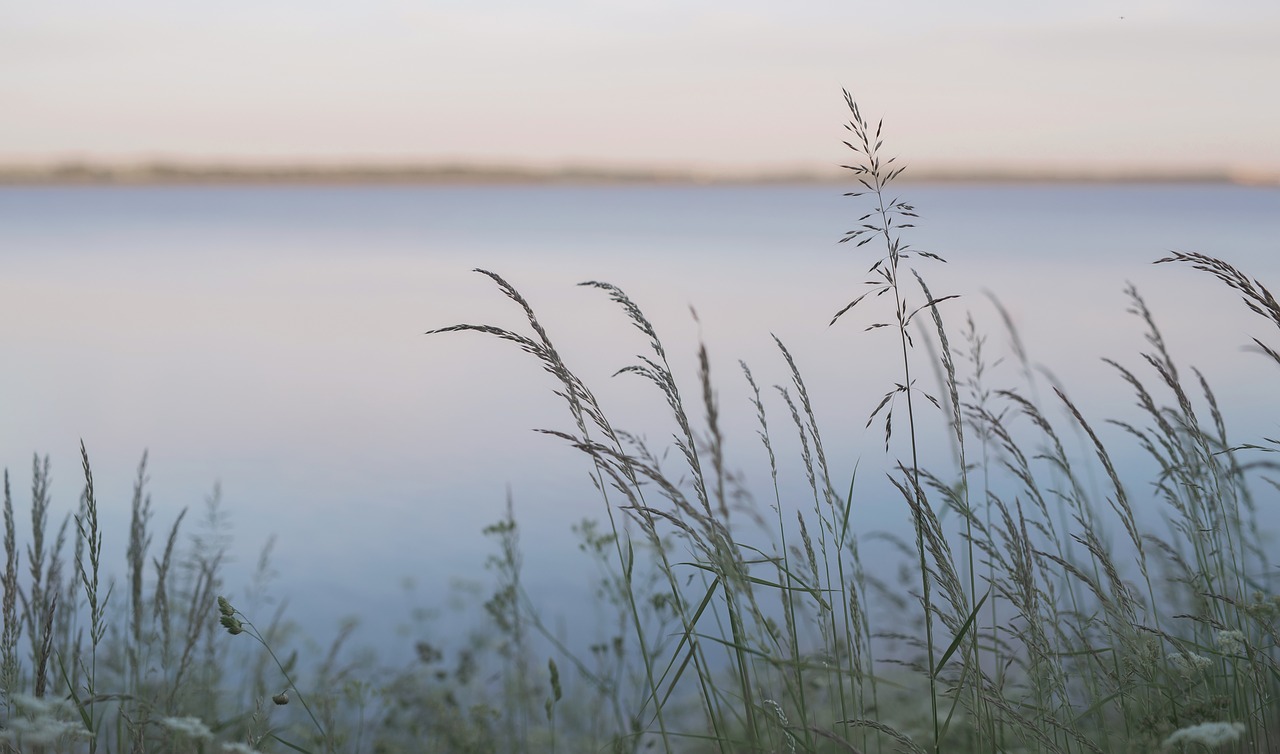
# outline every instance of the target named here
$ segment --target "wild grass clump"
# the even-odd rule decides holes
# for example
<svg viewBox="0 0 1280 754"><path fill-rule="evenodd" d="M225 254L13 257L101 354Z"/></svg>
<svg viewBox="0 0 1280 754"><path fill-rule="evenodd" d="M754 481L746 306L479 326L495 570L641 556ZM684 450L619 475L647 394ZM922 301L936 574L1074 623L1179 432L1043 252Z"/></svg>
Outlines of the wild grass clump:
<svg viewBox="0 0 1280 754"><path fill-rule="evenodd" d="M608 744L622 751L930 751L1143 752L1194 747L1253 752L1280 748L1276 639L1280 608L1251 481L1266 479L1268 447L1231 441L1217 397L1200 371L1176 364L1141 294L1127 291L1148 345L1137 366L1108 361L1135 398L1138 417L1097 422L1056 384L1047 403L1020 346L1022 384L993 384L993 363L971 312L958 336L947 324L955 304L931 292L915 263L942 261L905 240L917 216L914 206L888 192L902 168L882 156L882 125L867 122L846 92L856 197L869 207L842 240L871 250L868 288L833 316L833 325L878 304L864 328L894 333L899 368L867 423L882 422L891 485L900 497L910 539L865 531L853 463L828 458L815 404L792 352L776 341L785 379L766 390L742 363L747 400L756 417L761 455L736 463L767 467L773 487L763 499L738 485L706 345L698 347L698 372L686 388L672 371L663 342L642 309L615 285L591 281L640 333L644 351L617 371L655 387L669 411L673 457L620 427L560 354L529 302L503 276L480 269L524 314L529 332L467 323L431 332L474 331L514 343L542 364L569 413L568 428L540 430L583 454L602 502L603 528L590 530L597 554L614 558L608 594L630 630L631 672L603 688L620 701ZM1211 273L1242 294L1249 308L1280 326L1280 307L1265 287L1220 260L1197 254L1176 254L1160 262L1186 262ZM891 583L864 559L868 542L885 540L914 563L912 582ZM1115 432L1145 454L1158 470L1148 487L1132 486L1111 454ZM923 432L950 438L951 458L926 457ZM563 662L597 685L577 653L561 646ZM925 390L920 375L939 374L937 391ZM1262 352L1280 362L1280 353L1258 339Z"/></svg>
<svg viewBox="0 0 1280 754"><path fill-rule="evenodd" d="M80 446L83 482L76 511L58 520L53 517L52 475L47 457L32 461L29 541L21 547L10 475L5 471L3 508L5 567L3 575L3 631L0 635L0 752L75 751L101 752L212 751L250 752L271 732L260 704L255 710L245 693L269 698L260 668L260 660L231 657L215 634L229 544L217 489L205 502L205 517L184 545L179 535L188 510L183 508L167 528L156 532L144 453L133 485L124 569L110 568L103 558L104 529L89 454ZM254 634L270 654L264 637L279 638L280 626L274 622L266 632ZM239 685L239 693L227 691L230 684Z"/></svg>

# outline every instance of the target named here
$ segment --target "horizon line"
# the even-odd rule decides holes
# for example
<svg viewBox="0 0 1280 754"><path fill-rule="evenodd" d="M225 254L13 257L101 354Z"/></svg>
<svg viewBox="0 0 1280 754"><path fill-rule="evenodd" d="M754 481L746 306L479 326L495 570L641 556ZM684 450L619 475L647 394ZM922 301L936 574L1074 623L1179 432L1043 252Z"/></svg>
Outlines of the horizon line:
<svg viewBox="0 0 1280 754"><path fill-rule="evenodd" d="M847 170L802 168L738 171L665 168L634 168L587 165L539 167L452 162L411 162L387 163L354 161L343 163L152 160L125 162L63 160L38 163L0 163L0 185L82 186L87 185L210 185L233 184L278 185L340 185L665 184L722 185L789 184L825 184L856 181ZM1219 183L1253 186L1280 186L1280 170L1141 168L1059 168L1002 166L994 168L948 167L922 168L902 173L899 181L915 183Z"/></svg>

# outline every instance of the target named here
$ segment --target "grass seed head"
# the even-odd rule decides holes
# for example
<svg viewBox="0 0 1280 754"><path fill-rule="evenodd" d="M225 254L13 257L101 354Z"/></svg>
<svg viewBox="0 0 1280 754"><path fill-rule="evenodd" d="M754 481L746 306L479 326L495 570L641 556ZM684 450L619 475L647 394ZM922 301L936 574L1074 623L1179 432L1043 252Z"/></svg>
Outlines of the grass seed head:
<svg viewBox="0 0 1280 754"><path fill-rule="evenodd" d="M227 629L228 633L232 635L238 635L244 631L242 623L234 617L229 615L222 615L220 619L220 624Z"/></svg>

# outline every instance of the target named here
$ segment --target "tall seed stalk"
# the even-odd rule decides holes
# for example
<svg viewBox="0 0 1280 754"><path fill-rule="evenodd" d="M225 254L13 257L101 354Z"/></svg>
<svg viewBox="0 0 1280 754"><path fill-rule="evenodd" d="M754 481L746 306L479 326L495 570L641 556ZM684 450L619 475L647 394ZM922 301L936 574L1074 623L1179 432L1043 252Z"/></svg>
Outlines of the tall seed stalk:
<svg viewBox="0 0 1280 754"><path fill-rule="evenodd" d="M97 670L98 648L106 634L106 608L110 595L110 590L104 595L100 594L100 571L103 536L99 525L98 508L94 488L93 477L86 448L82 440L80 449L85 483L83 494L83 515L77 517L76 521L80 539L84 542L89 561L87 569L83 558L77 558L77 566L81 581L88 603L90 615L90 651L89 664L84 670L86 678L85 697L82 701L73 687L71 691L84 723L91 735L89 744L91 754L97 750L100 716L96 722L91 709L97 697Z"/></svg>
<svg viewBox="0 0 1280 754"><path fill-rule="evenodd" d="M912 507L920 569L935 753L940 750L942 728L938 712L938 669L934 633L935 613L925 540L928 524L925 519L928 504L921 481L913 395L915 391L910 356L912 344L909 328L915 314L951 297L931 298L921 307L909 311L900 278L904 268L902 262L914 255L944 261L936 254L915 249L902 241L901 230L914 227L911 220L917 217L912 205L886 194L887 187L905 170L905 166L891 167L897 158L881 159L883 120L878 121L873 132L850 93L845 89L844 96L852 118L845 128L853 134L853 140L843 144L860 156L855 163L841 166L853 172L862 190L845 193L850 197L871 196L874 200L874 208L857 219L859 226L847 232L840 242L856 241L859 248L878 238L883 240L886 254L872 265L869 272L874 278L866 283L872 288L838 311L831 321L831 325L870 295L893 294L894 322L874 322L867 330L894 326L898 335L904 380L885 395L868 420L868 427L883 410L885 417L885 440L887 452L892 432L892 404L899 393L905 397L911 459L910 466L900 466L909 478L908 485L898 485Z"/></svg>
<svg viewBox="0 0 1280 754"><path fill-rule="evenodd" d="M10 695L17 690L21 671L20 661L18 657L18 645L22 628L17 609L18 585L18 554L9 476L6 468L3 477L3 510L5 565L3 577L3 632L0 636L0 688L4 691L6 713L10 708Z"/></svg>

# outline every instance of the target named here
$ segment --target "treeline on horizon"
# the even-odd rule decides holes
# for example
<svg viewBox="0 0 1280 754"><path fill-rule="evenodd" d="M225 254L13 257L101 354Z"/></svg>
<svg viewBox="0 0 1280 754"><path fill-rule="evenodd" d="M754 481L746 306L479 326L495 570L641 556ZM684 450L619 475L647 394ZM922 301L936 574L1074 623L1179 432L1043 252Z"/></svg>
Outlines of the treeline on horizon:
<svg viewBox="0 0 1280 754"><path fill-rule="evenodd" d="M625 168L598 166L529 167L514 165L482 165L459 163L265 163L158 161L119 163L74 160L37 164L0 164L0 185L138 185L247 183L252 184L754 184L833 184L845 178L841 173L797 168L735 173L691 169ZM902 179L913 183L1208 183L1267 186L1280 186L1280 173L1246 172L1228 169L1182 170L1085 168L1069 170L1006 167L930 169L914 169Z"/></svg>

